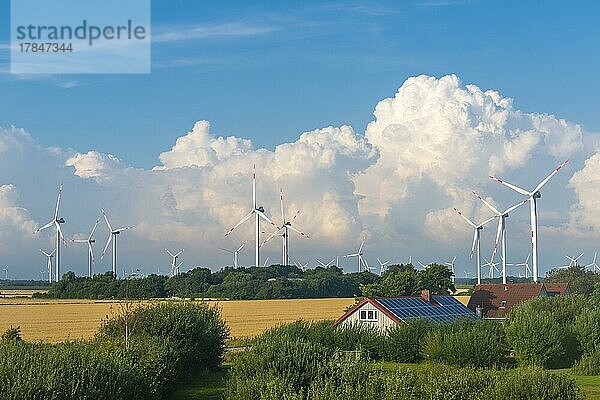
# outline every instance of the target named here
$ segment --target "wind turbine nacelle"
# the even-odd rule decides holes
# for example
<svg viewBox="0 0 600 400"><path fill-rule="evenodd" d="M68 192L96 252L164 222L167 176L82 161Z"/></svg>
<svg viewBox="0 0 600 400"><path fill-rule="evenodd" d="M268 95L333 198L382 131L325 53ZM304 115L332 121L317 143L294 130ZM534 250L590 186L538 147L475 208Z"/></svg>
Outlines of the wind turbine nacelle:
<svg viewBox="0 0 600 400"><path fill-rule="evenodd" d="M65 222L64 218L61 218L56 221L60 224L64 224Z"/></svg>
<svg viewBox="0 0 600 400"><path fill-rule="evenodd" d="M112 234L117 235L121 233L121 231L116 231L112 232Z"/></svg>
<svg viewBox="0 0 600 400"><path fill-rule="evenodd" d="M541 193L542 192L538 191L533 194L533 198L541 198Z"/></svg>
<svg viewBox="0 0 600 400"><path fill-rule="evenodd" d="M287 221L289 222L285 222L284 225L287 226L291 226L291 222Z"/></svg>
<svg viewBox="0 0 600 400"><path fill-rule="evenodd" d="M93 243L97 242L93 239L88 241L90 242L88 243Z"/></svg>
<svg viewBox="0 0 600 400"><path fill-rule="evenodd" d="M260 206L256 209L259 211L263 213L265 212L265 211L264 207Z"/></svg>

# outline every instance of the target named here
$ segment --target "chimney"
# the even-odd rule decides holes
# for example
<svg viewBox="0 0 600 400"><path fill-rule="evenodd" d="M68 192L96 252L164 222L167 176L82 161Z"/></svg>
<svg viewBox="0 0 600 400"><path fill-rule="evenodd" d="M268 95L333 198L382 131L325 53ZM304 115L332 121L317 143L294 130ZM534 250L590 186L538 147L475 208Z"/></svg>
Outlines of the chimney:
<svg viewBox="0 0 600 400"><path fill-rule="evenodd" d="M424 301L431 302L431 294L429 290L427 289L425 289L421 291L421 297Z"/></svg>

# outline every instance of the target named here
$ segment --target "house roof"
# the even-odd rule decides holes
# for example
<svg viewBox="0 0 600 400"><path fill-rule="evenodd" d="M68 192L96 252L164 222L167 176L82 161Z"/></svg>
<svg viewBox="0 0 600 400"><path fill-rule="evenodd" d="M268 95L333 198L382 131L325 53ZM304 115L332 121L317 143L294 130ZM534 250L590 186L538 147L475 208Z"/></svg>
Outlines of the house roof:
<svg viewBox="0 0 600 400"><path fill-rule="evenodd" d="M336 321L336 324L344 320L368 302L395 322L398 323L405 323L412 319L425 318L435 322L451 322L458 318L476 318L475 313L470 310L454 297L449 295L431 295L431 302L419 296L385 297L366 298L350 309Z"/></svg>
<svg viewBox="0 0 600 400"><path fill-rule="evenodd" d="M518 284L484 284L476 285L475 289L469 301L468 307L475 312L477 307L482 307L485 317L502 318L506 316L513 307L536 297L545 296L549 293L558 293L563 296L567 291L567 285L563 284L523 283Z"/></svg>
<svg viewBox="0 0 600 400"><path fill-rule="evenodd" d="M548 294L556 293L560 296L565 296L569 294L570 290L567 283L545 283L543 284Z"/></svg>

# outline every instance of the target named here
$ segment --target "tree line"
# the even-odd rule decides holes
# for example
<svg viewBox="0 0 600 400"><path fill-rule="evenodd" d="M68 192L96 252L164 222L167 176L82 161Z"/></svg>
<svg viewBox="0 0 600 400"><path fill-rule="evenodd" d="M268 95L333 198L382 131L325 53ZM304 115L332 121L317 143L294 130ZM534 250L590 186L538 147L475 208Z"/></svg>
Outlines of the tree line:
<svg viewBox="0 0 600 400"><path fill-rule="evenodd" d="M344 273L341 268L334 266L303 270L295 266L272 265L265 267L227 267L215 272L207 268L199 267L172 277L154 274L146 277L126 279L116 279L110 271L90 278L77 276L72 272L65 273L60 281L54 284L46 294L36 294L35 297L61 298L119 299L132 298L140 299L173 297L192 298L223 298L239 300L378 296L417 295L424 289L428 289L434 294L455 291L450 272L447 267L437 264L432 264L418 271L412 264L391 265L382 276L366 271L358 273Z"/></svg>

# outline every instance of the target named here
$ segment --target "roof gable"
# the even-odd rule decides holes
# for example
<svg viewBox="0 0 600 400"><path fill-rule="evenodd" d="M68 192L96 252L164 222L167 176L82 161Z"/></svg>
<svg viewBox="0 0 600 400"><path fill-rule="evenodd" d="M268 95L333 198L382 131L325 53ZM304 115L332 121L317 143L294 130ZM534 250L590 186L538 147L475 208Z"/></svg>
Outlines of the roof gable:
<svg viewBox="0 0 600 400"><path fill-rule="evenodd" d="M529 283L525 284L477 284L468 304L468 308L475 311L477 307L483 307L485 317L503 317L507 315L513 307L533 298L539 297L545 294L544 284L538 283Z"/></svg>

